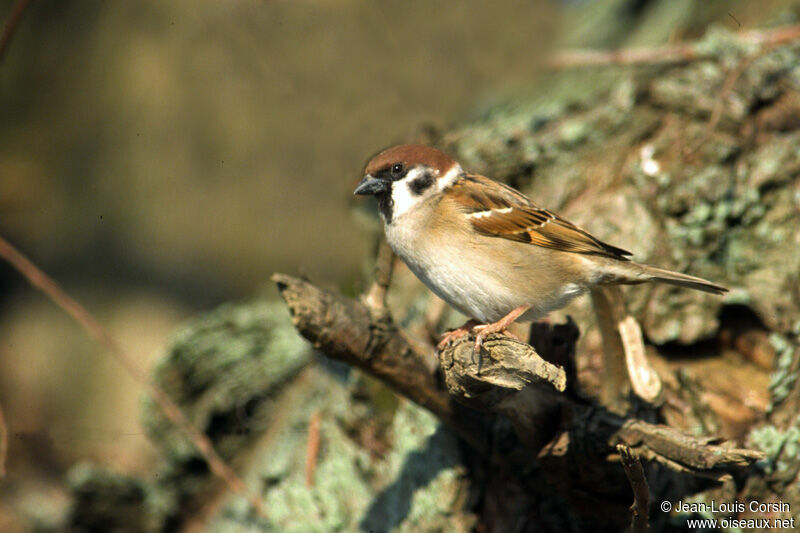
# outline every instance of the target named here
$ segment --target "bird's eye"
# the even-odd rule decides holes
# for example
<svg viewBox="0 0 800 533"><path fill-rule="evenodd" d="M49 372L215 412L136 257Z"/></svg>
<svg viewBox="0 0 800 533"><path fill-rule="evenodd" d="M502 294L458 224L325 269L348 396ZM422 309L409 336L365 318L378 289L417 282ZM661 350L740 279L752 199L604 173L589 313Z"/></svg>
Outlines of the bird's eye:
<svg viewBox="0 0 800 533"><path fill-rule="evenodd" d="M391 172L392 176L394 179L398 179L402 177L404 173L404 165L400 163L395 163L391 168Z"/></svg>

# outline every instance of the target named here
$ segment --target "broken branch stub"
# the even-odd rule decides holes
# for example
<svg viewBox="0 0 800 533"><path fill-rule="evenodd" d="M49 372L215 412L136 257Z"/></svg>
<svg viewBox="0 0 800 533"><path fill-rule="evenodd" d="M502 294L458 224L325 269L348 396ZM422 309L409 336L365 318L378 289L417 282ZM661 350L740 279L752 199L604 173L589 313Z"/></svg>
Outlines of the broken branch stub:
<svg viewBox="0 0 800 533"><path fill-rule="evenodd" d="M533 383L547 383L560 392L566 389L566 374L563 369L544 360L530 345L502 335L490 335L483 344L481 352L477 358L473 353L474 339L465 337L444 349L439 355L448 392L461 402L481 410L490 410Z"/></svg>

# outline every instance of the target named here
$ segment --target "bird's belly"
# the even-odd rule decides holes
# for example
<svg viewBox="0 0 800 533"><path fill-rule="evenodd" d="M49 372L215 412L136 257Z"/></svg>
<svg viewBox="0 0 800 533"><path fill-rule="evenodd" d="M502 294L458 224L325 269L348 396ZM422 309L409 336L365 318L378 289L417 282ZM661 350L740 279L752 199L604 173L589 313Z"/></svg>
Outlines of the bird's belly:
<svg viewBox="0 0 800 533"><path fill-rule="evenodd" d="M409 267L416 276L438 296L465 315L479 320L483 322L494 322L518 306L526 304L524 296L497 284L494 280L476 275L474 271L465 270L462 264L454 263L407 262Z"/></svg>
<svg viewBox="0 0 800 533"><path fill-rule="evenodd" d="M526 320L535 320L560 307L582 292L582 288L574 284L560 284L545 280L528 280L523 271L508 265L490 265L477 259L482 254L472 254L456 248L444 246L427 253L417 249L409 250L401 246L393 246L396 252L418 278L438 296L462 313L485 323L495 322L519 306L527 305L532 307L522 318Z"/></svg>

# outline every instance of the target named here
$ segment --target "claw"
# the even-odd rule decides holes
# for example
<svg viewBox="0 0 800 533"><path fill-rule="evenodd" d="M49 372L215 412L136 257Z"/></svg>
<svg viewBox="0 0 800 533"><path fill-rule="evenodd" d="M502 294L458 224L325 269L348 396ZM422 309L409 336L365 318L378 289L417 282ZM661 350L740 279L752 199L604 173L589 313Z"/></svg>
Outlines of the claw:
<svg viewBox="0 0 800 533"><path fill-rule="evenodd" d="M493 333L504 333L513 337L519 340L517 336L506 331L509 326L518 318L528 310L531 306L519 306L497 321L493 323L484 325L478 325L473 328L473 332L477 332L475 338L475 342L473 350L473 362L480 353L484 341L487 336Z"/></svg>
<svg viewBox="0 0 800 533"><path fill-rule="evenodd" d="M441 351L458 339L468 334L475 334L475 341L473 349L473 363L478 358L484 341L487 336L493 333L505 333L517 339L517 337L506 330L513 322L528 310L531 306L520 306L513 310L496 322L489 324L481 324L477 321L473 319L468 321L460 327L445 333L442 339L437 346L437 350Z"/></svg>
<svg viewBox="0 0 800 533"><path fill-rule="evenodd" d="M472 332L479 323L475 320L469 320L461 326L455 329L446 332L443 336L441 340L437 345L437 351L441 351L458 339Z"/></svg>

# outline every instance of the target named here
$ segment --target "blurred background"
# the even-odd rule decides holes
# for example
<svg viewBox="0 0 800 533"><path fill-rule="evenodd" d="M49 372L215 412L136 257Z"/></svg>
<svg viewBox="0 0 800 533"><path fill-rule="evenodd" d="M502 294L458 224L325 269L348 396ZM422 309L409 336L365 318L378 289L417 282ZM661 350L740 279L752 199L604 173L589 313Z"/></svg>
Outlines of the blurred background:
<svg viewBox="0 0 800 533"><path fill-rule="evenodd" d="M607 48L650 45L697 38L713 23L735 31L796 21L797 6L792 2L704 2L673 0L459 2L339 0L229 1L188 0L123 2L38 0L30 3L0 67L0 232L88 307L145 369L157 358L178 323L197 312L267 290L270 273L281 270L349 291L362 287L373 242L365 216L354 214L351 193L367 158L387 145L427 138L533 87L544 75L541 65L553 50L566 47ZM10 431L9 483L38 483L57 478L77 460L90 459L131 471L143 470L154 459L137 421L140 389L67 317L5 265L0 265L0 402ZM0 1L0 17L6 18L16 2Z"/></svg>

